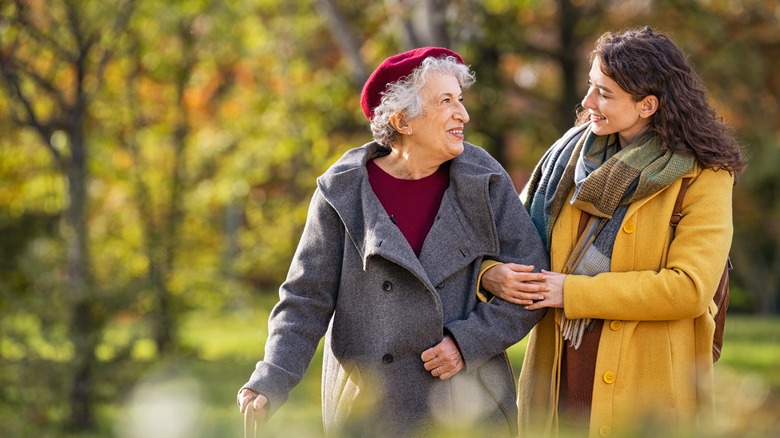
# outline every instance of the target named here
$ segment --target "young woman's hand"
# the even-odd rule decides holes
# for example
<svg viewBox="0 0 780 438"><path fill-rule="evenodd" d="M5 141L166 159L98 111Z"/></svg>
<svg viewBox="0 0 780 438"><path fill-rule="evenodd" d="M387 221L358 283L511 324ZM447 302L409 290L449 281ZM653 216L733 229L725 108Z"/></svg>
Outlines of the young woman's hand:
<svg viewBox="0 0 780 438"><path fill-rule="evenodd" d="M547 287L547 291L541 293L543 300L534 301L532 304L524 306L528 310L533 310L550 307L555 308L563 308L563 287L566 276L565 274L542 270L542 274L546 277L545 283Z"/></svg>

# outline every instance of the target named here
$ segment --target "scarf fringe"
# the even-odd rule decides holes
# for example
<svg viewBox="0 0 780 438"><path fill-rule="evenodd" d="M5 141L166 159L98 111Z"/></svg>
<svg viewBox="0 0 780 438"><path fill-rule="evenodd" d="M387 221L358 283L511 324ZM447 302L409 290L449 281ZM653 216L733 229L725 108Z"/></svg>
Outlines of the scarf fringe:
<svg viewBox="0 0 780 438"><path fill-rule="evenodd" d="M561 326L561 331L563 339L569 341L571 345L574 349L578 349L580 346L585 332L591 323L591 318L575 319L567 319L564 312L562 317Z"/></svg>

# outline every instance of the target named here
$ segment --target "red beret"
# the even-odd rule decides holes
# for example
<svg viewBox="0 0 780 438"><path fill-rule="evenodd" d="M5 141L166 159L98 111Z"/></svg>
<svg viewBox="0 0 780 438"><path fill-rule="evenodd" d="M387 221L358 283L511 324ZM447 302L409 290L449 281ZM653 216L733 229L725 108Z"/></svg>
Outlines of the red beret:
<svg viewBox="0 0 780 438"><path fill-rule="evenodd" d="M452 56L462 63L462 58L455 52L445 48L435 47L422 47L392 56L383 61L369 77L362 90L361 99L361 106L365 116L368 120L372 120L374 116L374 110L381 102L382 93L386 90L387 85L406 77L428 57L441 57Z"/></svg>

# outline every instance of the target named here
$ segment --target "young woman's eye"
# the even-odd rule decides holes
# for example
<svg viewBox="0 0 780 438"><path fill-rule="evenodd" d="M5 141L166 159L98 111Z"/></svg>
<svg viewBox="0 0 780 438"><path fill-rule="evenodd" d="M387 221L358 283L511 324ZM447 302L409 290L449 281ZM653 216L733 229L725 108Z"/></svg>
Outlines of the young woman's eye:
<svg viewBox="0 0 780 438"><path fill-rule="evenodd" d="M597 96L601 97L602 98L607 98L609 97L605 96L601 89L595 86L591 83L589 81L589 90L595 89Z"/></svg>

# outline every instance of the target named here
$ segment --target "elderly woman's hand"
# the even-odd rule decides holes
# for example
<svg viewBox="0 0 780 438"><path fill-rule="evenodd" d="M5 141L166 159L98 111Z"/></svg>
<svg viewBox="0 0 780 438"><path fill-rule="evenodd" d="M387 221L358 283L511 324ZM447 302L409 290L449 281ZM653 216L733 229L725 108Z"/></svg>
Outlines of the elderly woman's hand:
<svg viewBox="0 0 780 438"><path fill-rule="evenodd" d="M532 305L534 301L544 299L544 296L540 294L549 290L545 282L546 276L541 273L533 273L533 266L510 263L506 263L492 266L483 274L481 282L482 287L490 292L497 297L509 302L520 305Z"/></svg>
<svg viewBox="0 0 780 438"><path fill-rule="evenodd" d="M244 387L239 394L238 399L239 407L242 414L246 413L247 409L254 409L258 419L264 419L266 415L266 407L268 400L264 395L256 393Z"/></svg>
<svg viewBox="0 0 780 438"><path fill-rule="evenodd" d="M423 360L425 369L430 372L432 376L437 377L443 381L452 377L465 367L462 356L454 340L448 334L442 341L435 346L423 352L420 358Z"/></svg>

